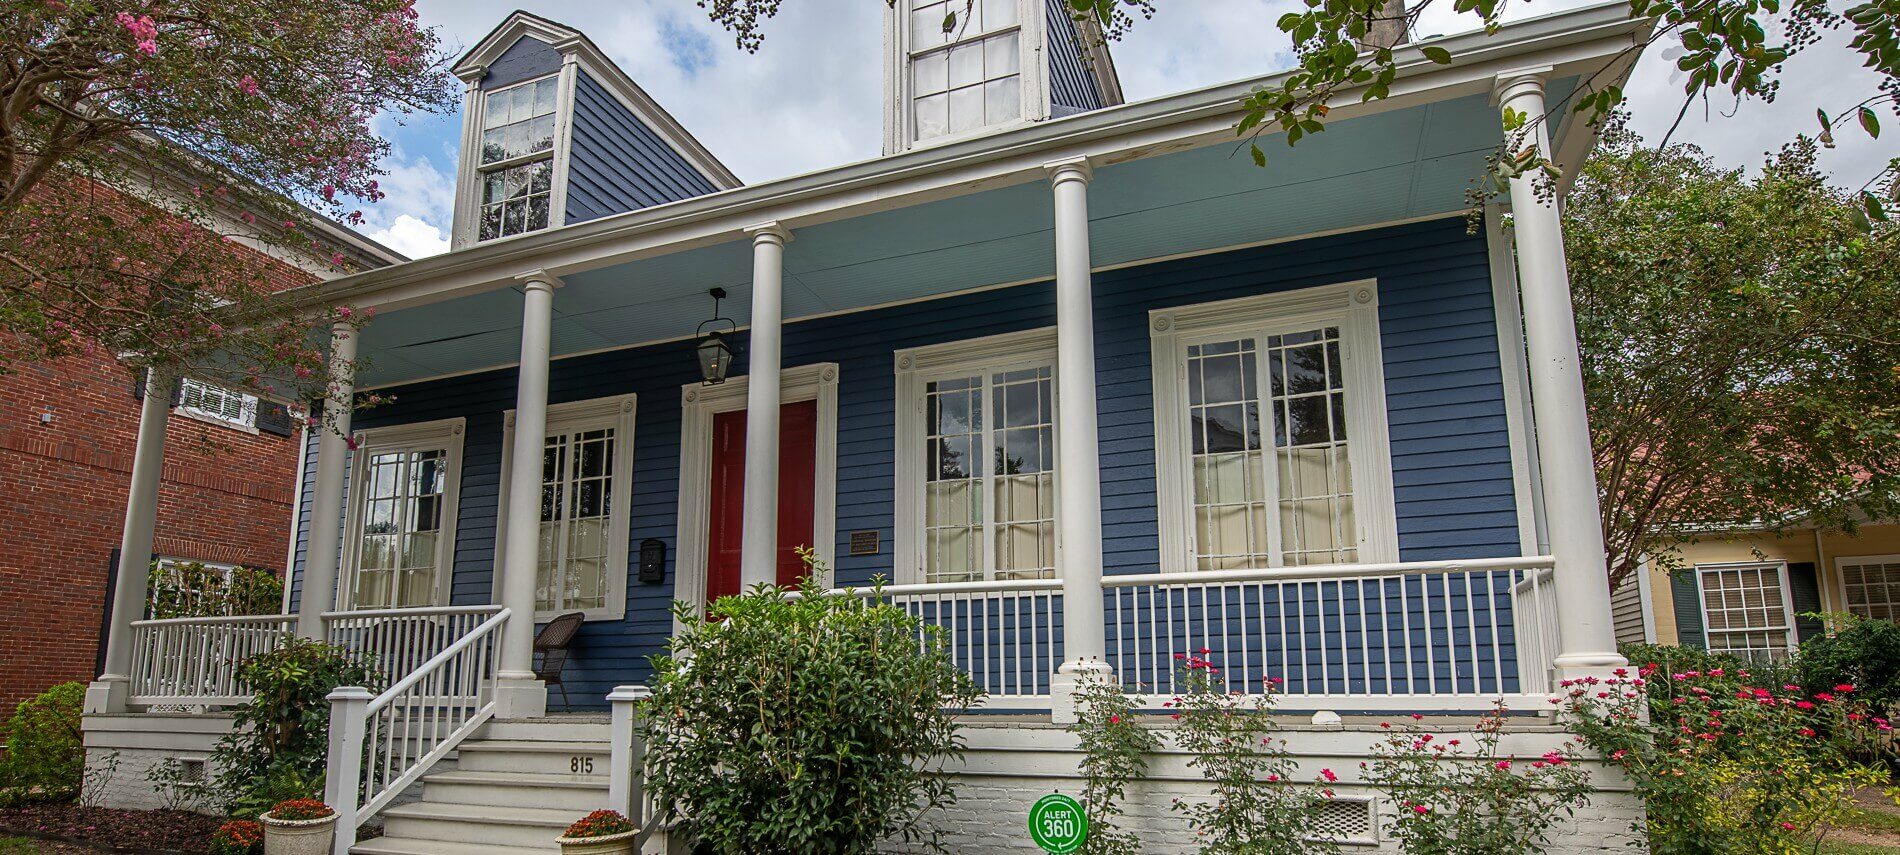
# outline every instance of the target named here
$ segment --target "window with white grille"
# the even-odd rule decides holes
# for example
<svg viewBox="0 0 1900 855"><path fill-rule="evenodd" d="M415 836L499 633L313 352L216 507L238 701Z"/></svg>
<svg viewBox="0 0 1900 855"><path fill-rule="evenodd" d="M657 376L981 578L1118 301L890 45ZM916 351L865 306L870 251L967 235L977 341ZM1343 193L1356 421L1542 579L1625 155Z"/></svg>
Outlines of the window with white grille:
<svg viewBox="0 0 1900 855"><path fill-rule="evenodd" d="M182 378L180 383L178 408L188 414L207 419L224 422L243 428L255 428L259 401L255 396L227 389L190 378Z"/></svg>
<svg viewBox="0 0 1900 855"><path fill-rule="evenodd" d="M481 203L478 238L484 240L541 230L549 226L556 130L556 107L559 84L558 75L484 93L480 155Z"/></svg>
<svg viewBox="0 0 1900 855"><path fill-rule="evenodd" d="M1900 555L1837 557L1836 563L1842 584L1847 611L1868 618L1891 620L1900 620Z"/></svg>
<svg viewBox="0 0 1900 855"><path fill-rule="evenodd" d="M1779 659L1789 655L1793 646L1793 616L1784 563L1698 565L1697 571L1702 599L1707 646L1710 651L1730 653L1745 658L1758 660Z"/></svg>
<svg viewBox="0 0 1900 855"><path fill-rule="evenodd" d="M546 620L570 611L581 611L587 620L617 620L625 615L625 577L627 573L632 471L630 452L635 419L635 396L625 395L549 406L539 488L540 519L536 592L537 620ZM505 512L512 468L515 416L510 410L504 422L503 496L500 509ZM498 518L497 561L506 555L505 520Z"/></svg>
<svg viewBox="0 0 1900 855"><path fill-rule="evenodd" d="M908 18L905 32L911 139L918 141L958 135L1022 118L1022 35L1019 0L908 0Z"/></svg>
<svg viewBox="0 0 1900 855"><path fill-rule="evenodd" d="M441 605L447 601L456 517L464 420L450 420L359 432L352 462L347 562L350 582L341 589L346 607L360 609Z"/></svg>

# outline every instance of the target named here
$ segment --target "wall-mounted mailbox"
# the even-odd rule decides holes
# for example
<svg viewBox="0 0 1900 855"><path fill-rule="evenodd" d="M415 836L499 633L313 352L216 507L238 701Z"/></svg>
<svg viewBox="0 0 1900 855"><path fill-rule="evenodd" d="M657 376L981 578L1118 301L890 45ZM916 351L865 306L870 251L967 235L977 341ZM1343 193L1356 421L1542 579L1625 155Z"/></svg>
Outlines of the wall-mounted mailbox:
<svg viewBox="0 0 1900 855"><path fill-rule="evenodd" d="M640 543L639 556L638 581L644 584L659 584L665 582L666 545L664 541L656 538L647 538Z"/></svg>

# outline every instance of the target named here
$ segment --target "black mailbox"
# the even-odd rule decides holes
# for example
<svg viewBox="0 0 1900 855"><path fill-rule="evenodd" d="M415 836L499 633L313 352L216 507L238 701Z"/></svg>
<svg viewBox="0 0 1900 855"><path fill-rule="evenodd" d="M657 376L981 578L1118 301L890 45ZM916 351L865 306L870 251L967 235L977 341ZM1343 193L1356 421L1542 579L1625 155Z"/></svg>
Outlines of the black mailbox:
<svg viewBox="0 0 1900 855"><path fill-rule="evenodd" d="M647 538L640 543L639 556L638 581L644 584L659 584L665 582L666 545L664 541L656 538Z"/></svg>

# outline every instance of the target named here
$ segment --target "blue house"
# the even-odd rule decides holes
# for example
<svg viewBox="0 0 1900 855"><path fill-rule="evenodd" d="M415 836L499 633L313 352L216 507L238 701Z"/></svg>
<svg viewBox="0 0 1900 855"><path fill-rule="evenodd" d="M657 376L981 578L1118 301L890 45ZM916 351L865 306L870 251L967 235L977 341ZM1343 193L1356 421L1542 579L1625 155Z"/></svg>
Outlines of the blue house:
<svg viewBox="0 0 1900 855"><path fill-rule="evenodd" d="M407 838L532 845L441 805L488 785L491 811L557 811L586 801L535 802L515 774L556 774L533 759L609 757L608 723L546 725L550 693L532 647L538 631L574 629L556 708L605 709L615 688L643 683L675 627L672 605L805 578L846 597L872 585L945 633L994 712L963 774L1074 777L1059 761L1016 754L1027 739L1057 753L1076 681L1095 674L1163 698L1173 692L1176 654L1205 652L1235 692L1283 684L1279 708L1333 729L1294 749L1320 757L1366 751L1354 714L1547 710L1559 679L1618 668L1556 203L1594 139L1570 98L1626 76L1645 27L1612 3L1438 39L1458 60L1439 66L1405 44L1389 99L1339 92L1324 137L1290 149L1269 138L1266 169L1235 152L1240 99L1274 75L1125 104L1108 48L1058 0L980 0L946 33L944 0L899 0L888 17L884 156L746 187L579 31L518 11L454 66L467 87L452 252L305 288L305 304L375 310L374 322L330 331L335 389L306 451L292 588L283 616L113 625L108 666L89 702L99 729L153 705L217 706L242 695L191 643L223 660L292 632L359 646L409 685L338 702L341 720L396 760L376 769L332 767L332 795L389 817L390 837L357 852L402 852ZM1564 170L1552 189L1521 178L1473 224L1467 194L1500 146L1544 152ZM1376 799L1350 801L1341 838L1381 845ZM396 736L421 705L439 722L427 740ZM429 783L422 804L390 807L418 779ZM353 412L346 402L367 391L393 400ZM602 782L603 795L625 806L628 781ZM1501 110L1534 118L1507 134ZM430 772L452 750L462 769Z"/></svg>

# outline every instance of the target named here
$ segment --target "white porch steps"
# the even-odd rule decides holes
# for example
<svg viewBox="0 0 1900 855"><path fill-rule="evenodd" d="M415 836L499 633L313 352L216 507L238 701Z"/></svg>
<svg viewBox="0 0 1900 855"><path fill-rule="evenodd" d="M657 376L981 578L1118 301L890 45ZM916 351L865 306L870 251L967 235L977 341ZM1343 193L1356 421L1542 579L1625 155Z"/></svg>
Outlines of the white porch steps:
<svg viewBox="0 0 1900 855"><path fill-rule="evenodd" d="M541 719L491 722L475 738L461 744L454 770L435 771L423 777L422 800L384 810L384 836L355 845L353 855L519 855L559 852L555 839L570 824L592 810L607 807L608 723L606 716L559 716Z"/></svg>

